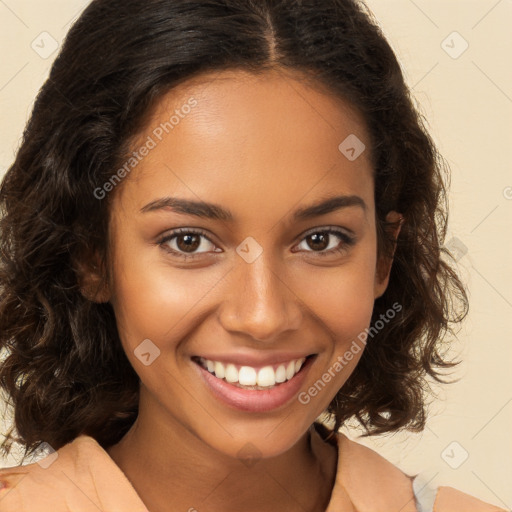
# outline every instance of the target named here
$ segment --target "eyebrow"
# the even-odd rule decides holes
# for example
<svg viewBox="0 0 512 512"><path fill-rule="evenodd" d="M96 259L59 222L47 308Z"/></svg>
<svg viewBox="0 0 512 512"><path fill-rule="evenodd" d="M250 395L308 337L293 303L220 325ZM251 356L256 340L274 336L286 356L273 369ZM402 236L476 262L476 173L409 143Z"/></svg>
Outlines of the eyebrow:
<svg viewBox="0 0 512 512"><path fill-rule="evenodd" d="M165 209L169 209L177 213L215 220L229 221L233 222L235 217L231 211L213 203L184 199L173 197L165 197L152 201L140 209L141 213L145 213ZM367 208L365 201L361 197L354 195L341 195L325 199L309 206L297 209L293 214L294 221L302 221L330 213L339 209L356 206L362 208L365 212Z"/></svg>

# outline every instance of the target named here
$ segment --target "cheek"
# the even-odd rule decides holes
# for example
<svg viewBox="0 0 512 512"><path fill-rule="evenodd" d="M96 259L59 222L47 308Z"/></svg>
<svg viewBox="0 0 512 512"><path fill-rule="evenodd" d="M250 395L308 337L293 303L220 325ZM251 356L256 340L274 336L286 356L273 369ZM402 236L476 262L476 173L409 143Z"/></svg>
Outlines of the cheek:
<svg viewBox="0 0 512 512"><path fill-rule="evenodd" d="M190 271L174 268L164 262L159 258L146 259L129 254L119 255L114 274L114 308L119 331L122 339L132 348L145 339L150 339L160 346L176 343L188 332L196 310L201 309L201 304L222 278L223 272L219 269L197 269Z"/></svg>
<svg viewBox="0 0 512 512"><path fill-rule="evenodd" d="M324 268L312 267L302 285L300 295L308 305L318 319L327 327L340 345L344 345L351 342L355 338L368 326L370 322L374 304L375 259L372 252L360 251L359 255L342 265L328 269Z"/></svg>

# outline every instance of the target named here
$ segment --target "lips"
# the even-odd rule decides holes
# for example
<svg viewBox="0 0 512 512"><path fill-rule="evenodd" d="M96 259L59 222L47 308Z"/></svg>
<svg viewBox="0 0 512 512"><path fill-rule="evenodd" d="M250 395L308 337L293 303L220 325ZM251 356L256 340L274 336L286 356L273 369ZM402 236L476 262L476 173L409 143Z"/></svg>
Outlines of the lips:
<svg viewBox="0 0 512 512"><path fill-rule="evenodd" d="M310 355L286 360L282 358L279 362L262 366L243 364L238 356L236 362L219 361L196 356L192 358L195 366L207 388L217 400L231 408L246 412L268 412L283 406L291 401L298 394L316 355ZM285 366L285 379L282 383L276 382L271 385L272 379L282 378L282 371L281 366ZM256 384L245 385L238 382L254 382L254 374L256 374ZM224 378L219 378L222 373L221 366L216 363L221 363L224 370ZM225 379L227 374L235 382L229 382ZM258 386L260 375L262 380L260 382L268 385ZM289 373L290 379L286 379L286 372L289 367ZM219 376L215 375L218 368Z"/></svg>

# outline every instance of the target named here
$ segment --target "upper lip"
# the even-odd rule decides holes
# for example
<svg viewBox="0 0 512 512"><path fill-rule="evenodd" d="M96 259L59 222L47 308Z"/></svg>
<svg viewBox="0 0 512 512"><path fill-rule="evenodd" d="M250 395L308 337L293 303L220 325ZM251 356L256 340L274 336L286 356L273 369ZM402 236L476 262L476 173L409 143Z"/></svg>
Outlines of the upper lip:
<svg viewBox="0 0 512 512"><path fill-rule="evenodd" d="M274 352L270 354L246 353L237 352L236 354L201 354L194 357L201 357L204 359L229 364L229 363L240 366L248 366L256 368L273 365L277 365L286 363L313 355L313 352Z"/></svg>

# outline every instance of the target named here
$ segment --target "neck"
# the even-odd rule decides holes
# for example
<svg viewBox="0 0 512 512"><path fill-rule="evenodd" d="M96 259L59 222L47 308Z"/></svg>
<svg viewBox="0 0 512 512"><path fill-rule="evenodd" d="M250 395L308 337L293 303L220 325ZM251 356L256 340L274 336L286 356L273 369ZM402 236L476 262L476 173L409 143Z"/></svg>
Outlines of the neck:
<svg viewBox="0 0 512 512"><path fill-rule="evenodd" d="M336 474L337 449L323 442L312 426L292 448L278 456L269 458L240 460L219 452L208 445L179 423L166 424L150 421L139 410L139 416L130 430L119 443L107 449L109 455L125 474L150 512L198 511L223 512L243 510L247 512L288 511L323 512L328 505Z"/></svg>

